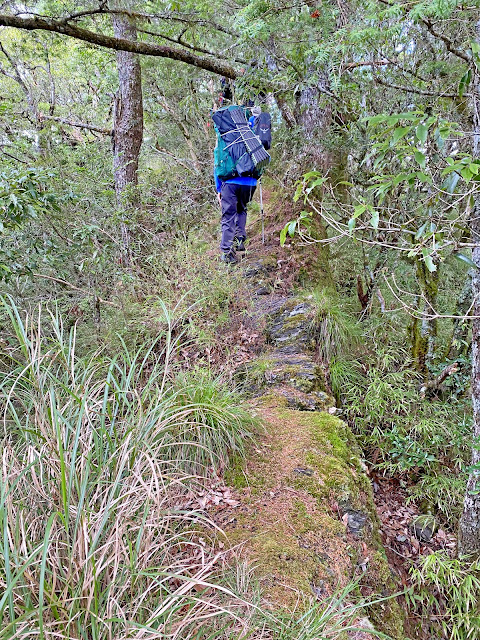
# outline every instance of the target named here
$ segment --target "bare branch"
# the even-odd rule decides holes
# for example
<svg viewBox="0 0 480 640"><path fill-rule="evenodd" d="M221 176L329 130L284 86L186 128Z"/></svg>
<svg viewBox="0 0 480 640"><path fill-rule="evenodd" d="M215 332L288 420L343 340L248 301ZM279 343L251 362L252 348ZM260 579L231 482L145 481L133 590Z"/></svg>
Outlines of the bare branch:
<svg viewBox="0 0 480 640"><path fill-rule="evenodd" d="M59 278L38 273L31 274L35 277L48 280L53 281L68 287L74 290L85 294L91 296L92 292L91 290L87 290L76 286L69 282L63 279ZM97 296L99 303L106 304L112 306L116 308L120 308L119 305L111 301L106 300L102 299Z"/></svg>
<svg viewBox="0 0 480 640"><path fill-rule="evenodd" d="M378 84L394 89L409 93L414 93L420 95L447 98L454 99L458 98L458 94L454 93L455 94L422 90L412 86L408 87L401 86L393 83L388 82L384 80L377 76L374 76L374 81ZM463 95L468 96L468 93Z"/></svg>
<svg viewBox="0 0 480 640"><path fill-rule="evenodd" d="M86 123L72 121L68 119L56 116L40 114L40 119L46 119L55 121L77 128L89 130L98 133L111 136L113 133L113 128L104 128Z"/></svg>

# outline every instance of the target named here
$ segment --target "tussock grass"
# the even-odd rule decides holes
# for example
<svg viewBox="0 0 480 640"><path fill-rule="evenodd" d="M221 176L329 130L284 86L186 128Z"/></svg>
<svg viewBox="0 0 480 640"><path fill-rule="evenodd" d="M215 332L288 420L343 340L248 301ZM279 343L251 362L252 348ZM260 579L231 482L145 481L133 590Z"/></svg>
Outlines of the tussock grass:
<svg viewBox="0 0 480 640"><path fill-rule="evenodd" d="M345 309L334 292L328 289L316 288L310 292L308 298L315 310L315 318L312 325L312 331L317 341L319 354L324 362L329 363L337 356L341 356L359 342L361 334L360 326L354 316Z"/></svg>
<svg viewBox="0 0 480 640"><path fill-rule="evenodd" d="M201 462L207 459L212 467L227 457L229 448L238 450L254 421L235 405L236 420L232 420L227 398L222 398L219 383L212 382L217 393L202 399L193 394L194 379L181 390L178 378L172 383L169 365L174 347L169 330L154 344L131 353L126 349L109 362L98 353L81 360L75 354L75 331L65 334L60 318L51 313L49 327L42 326L39 316L23 318L11 303L4 304L13 329L0 372L0 388L3 429L0 505L0 606L1 638L71 638L86 639L192 637L203 620L211 629L228 621L243 627L235 610L246 604L222 586L209 581L219 569L219 558L205 541L213 524L193 507L195 487L203 481ZM222 419L222 436L219 440L214 432Z"/></svg>

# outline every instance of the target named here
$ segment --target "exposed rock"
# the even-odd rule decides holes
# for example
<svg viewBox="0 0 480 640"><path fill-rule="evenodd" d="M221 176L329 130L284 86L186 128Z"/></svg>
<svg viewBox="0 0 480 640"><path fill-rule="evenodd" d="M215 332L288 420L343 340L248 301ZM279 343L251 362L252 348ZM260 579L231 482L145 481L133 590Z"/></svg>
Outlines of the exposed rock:
<svg viewBox="0 0 480 640"><path fill-rule="evenodd" d="M271 288L267 286L261 286L260 288L255 291L255 295L259 296L262 295L269 295L271 292Z"/></svg>
<svg viewBox="0 0 480 640"><path fill-rule="evenodd" d="M416 517L412 524L412 530L416 538L421 541L427 543L431 541L433 535L436 531L438 527L436 520L434 516L430 514L420 515Z"/></svg>
<svg viewBox="0 0 480 640"><path fill-rule="evenodd" d="M308 476L313 476L314 474L314 470L307 468L297 467L293 469L294 473L302 474Z"/></svg>
<svg viewBox="0 0 480 640"><path fill-rule="evenodd" d="M347 524L348 530L352 533L356 534L360 534L366 525L368 520L368 516L364 513L356 510L351 509L344 512L347 514Z"/></svg>

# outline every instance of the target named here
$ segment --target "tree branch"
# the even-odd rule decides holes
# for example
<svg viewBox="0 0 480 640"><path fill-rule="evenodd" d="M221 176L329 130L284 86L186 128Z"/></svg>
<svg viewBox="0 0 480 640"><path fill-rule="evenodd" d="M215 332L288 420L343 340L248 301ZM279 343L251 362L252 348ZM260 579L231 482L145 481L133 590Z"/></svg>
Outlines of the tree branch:
<svg viewBox="0 0 480 640"><path fill-rule="evenodd" d="M450 94L423 90L413 87L406 87L390 83L382 79L375 75L374 78L375 82L383 86L409 93L413 93L426 96L438 97L454 99L458 98L458 94Z"/></svg>
<svg viewBox="0 0 480 640"><path fill-rule="evenodd" d="M114 37L84 29L76 25L70 24L65 19L61 20L48 19L37 17L24 18L24 17L0 14L0 26L11 27L27 30L40 30L52 32L75 38L96 45L118 51L126 51L139 54L172 59L233 79L237 78L237 73L233 67L216 59L201 57L184 50L140 41L136 42Z"/></svg>
<svg viewBox="0 0 480 640"><path fill-rule="evenodd" d="M137 20L144 20L146 21L159 20L178 22L189 25L209 26L218 31L237 38L239 34L230 29L211 20L201 19L195 18L186 14L181 14L175 11L175 15L164 13L154 13L150 14L122 9L100 7L100 8L82 11L70 15L58 20L66 25L66 23L90 16L110 14L122 14ZM48 18L47 16L28 11L28 15L44 18Z"/></svg>
<svg viewBox="0 0 480 640"><path fill-rule="evenodd" d="M435 378L423 384L420 389L420 396L422 399L425 398L426 392L429 389L438 389L445 379L459 370L459 366L457 362L453 362L453 363L444 368L444 370Z"/></svg>
<svg viewBox="0 0 480 640"><path fill-rule="evenodd" d="M466 62L470 65L472 63L472 59L470 55L459 49L455 46L452 40L445 35L435 30L434 25L429 19L423 17L422 21L425 25L430 33L435 37L443 42L449 52L458 57Z"/></svg>
<svg viewBox="0 0 480 640"><path fill-rule="evenodd" d="M171 37L164 34L159 33L145 29L137 27L137 31L141 33L166 40L175 44L178 44L186 48L196 52L205 54L218 57L216 58L227 59L224 55L217 53L207 49L192 45L184 40L182 36L184 35L183 33L176 38ZM234 61L246 65L249 63L244 59L240 59L235 57Z"/></svg>
<svg viewBox="0 0 480 640"><path fill-rule="evenodd" d="M42 114L40 116L41 119L46 119L55 121L74 127L88 130L106 135L113 135L113 129L104 128L86 123L72 121L61 117Z"/></svg>

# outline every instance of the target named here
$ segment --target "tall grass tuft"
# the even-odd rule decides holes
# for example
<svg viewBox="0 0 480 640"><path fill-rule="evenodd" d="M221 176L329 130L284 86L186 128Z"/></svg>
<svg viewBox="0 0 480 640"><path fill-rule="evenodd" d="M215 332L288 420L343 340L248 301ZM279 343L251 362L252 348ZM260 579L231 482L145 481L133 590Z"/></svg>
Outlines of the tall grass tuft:
<svg viewBox="0 0 480 640"><path fill-rule="evenodd" d="M202 482L200 463L224 461L230 449L239 449L254 422L236 406L229 408L230 394L223 396L219 382L212 381L216 393L195 391L193 378L182 390L179 377L172 379L170 364L173 346L171 327L158 340L132 353L125 349L110 361L98 353L80 359L75 353L75 329L66 333L60 317L53 313L45 326L41 314L23 317L11 302L3 302L12 330L0 361L0 391L3 431L1 450L0 525L0 638L67 638L98 640L206 637L198 634L204 620L208 629L219 629L228 624L243 626L235 610L244 605L225 588L210 581L220 560L206 541L211 524L195 507L194 487Z"/></svg>
<svg viewBox="0 0 480 640"><path fill-rule="evenodd" d="M360 342L361 328L355 317L345 309L334 292L328 289L315 288L309 296L310 300L315 309L315 316L312 329L317 342L319 355L325 363L330 363L333 358L342 356L351 348Z"/></svg>
<svg viewBox="0 0 480 640"><path fill-rule="evenodd" d="M181 414L184 419L178 426L177 440L183 440L183 445L177 443L177 449L181 463L188 468L199 468L210 467L223 469L228 461L229 454L233 451L243 453L246 441L258 427L258 423L239 401L238 393L229 390L221 376L214 376L208 369L196 368L192 370L179 372L173 379L171 394L167 402L175 415Z"/></svg>

